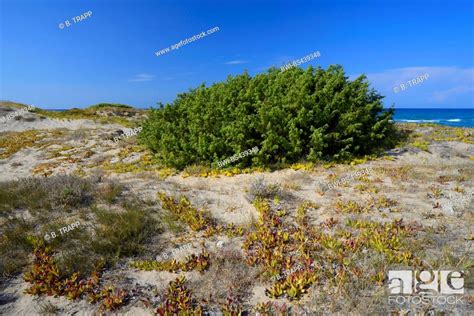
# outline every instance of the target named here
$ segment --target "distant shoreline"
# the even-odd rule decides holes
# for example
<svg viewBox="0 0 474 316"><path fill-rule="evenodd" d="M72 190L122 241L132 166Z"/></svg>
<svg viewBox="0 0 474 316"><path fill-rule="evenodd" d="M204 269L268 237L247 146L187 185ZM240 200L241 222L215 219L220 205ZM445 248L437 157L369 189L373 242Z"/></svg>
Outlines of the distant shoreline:
<svg viewBox="0 0 474 316"><path fill-rule="evenodd" d="M432 109L410 108L401 108L399 109L395 109L394 120L395 122L406 123L428 123L441 125L455 127L465 127L474 128L474 109Z"/></svg>

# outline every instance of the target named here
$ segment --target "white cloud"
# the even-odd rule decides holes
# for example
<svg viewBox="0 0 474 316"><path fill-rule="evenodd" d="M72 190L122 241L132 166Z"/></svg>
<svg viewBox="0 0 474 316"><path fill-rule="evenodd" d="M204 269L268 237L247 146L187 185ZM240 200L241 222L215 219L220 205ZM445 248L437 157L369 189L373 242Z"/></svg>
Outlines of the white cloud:
<svg viewBox="0 0 474 316"><path fill-rule="evenodd" d="M474 80L474 68L443 67L408 67L404 68L389 69L383 72L367 74L367 77L372 81L382 84L386 83L394 85L402 83L415 78L423 74L429 74L429 79L440 80L460 83Z"/></svg>
<svg viewBox="0 0 474 316"><path fill-rule="evenodd" d="M153 80L155 77L154 75L142 73L142 74L133 75L135 76L133 78L128 81L132 82L144 82Z"/></svg>
<svg viewBox="0 0 474 316"><path fill-rule="evenodd" d="M419 66L417 67L410 67L390 69L382 72L374 73L368 73L366 76L373 87L383 94L393 94L393 88L398 86L403 83L416 78L421 75L428 74L429 76L427 80L415 90L412 88L405 91L415 91L422 92L428 97L426 101L437 102L444 102L454 98L459 95L474 92L474 68L444 67L433 67ZM348 76L351 80L355 79L359 75Z"/></svg>
<svg viewBox="0 0 474 316"><path fill-rule="evenodd" d="M474 91L474 87L466 85L462 85L464 86L460 86L440 91L435 91L432 96L433 101L442 102L446 101L446 100L461 94L465 94Z"/></svg>
<svg viewBox="0 0 474 316"><path fill-rule="evenodd" d="M232 65L243 64L248 63L247 61L241 60L234 60L232 61L231 61L224 63L228 65Z"/></svg>

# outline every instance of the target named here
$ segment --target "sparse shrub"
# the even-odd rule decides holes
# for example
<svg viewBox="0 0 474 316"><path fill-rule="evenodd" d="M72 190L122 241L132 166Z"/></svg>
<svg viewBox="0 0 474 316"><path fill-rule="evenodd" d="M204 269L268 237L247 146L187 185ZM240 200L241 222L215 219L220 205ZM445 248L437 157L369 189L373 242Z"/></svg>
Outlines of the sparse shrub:
<svg viewBox="0 0 474 316"><path fill-rule="evenodd" d="M66 210L73 207L77 207L81 205L87 204L91 198L89 189L86 183L81 181L74 181L79 178L64 178L65 182L64 184L60 179L57 185L61 187L53 188L58 190L52 190L49 197L50 203L53 209Z"/></svg>
<svg viewBox="0 0 474 316"><path fill-rule="evenodd" d="M248 193L248 197L251 202L255 201L257 199L273 199L277 198L281 199L283 194L283 190L279 184L269 184L265 181L263 177L259 177L252 184L250 188Z"/></svg>
<svg viewBox="0 0 474 316"><path fill-rule="evenodd" d="M365 76L349 81L341 66L331 66L327 69L309 67L305 69L295 68L282 72L276 69L251 77L246 73L235 77L229 76L226 81L206 88L204 84L186 93L180 94L173 103L152 110L139 137L156 155L164 164L181 169L192 164L217 165L217 162L256 146L260 149L257 154L236 161L236 167L253 166L265 166L291 163L303 160L313 162L319 159L332 157L337 160L344 160L355 156L368 154L381 147L395 134L391 121L393 110L383 111L382 96L370 88Z"/></svg>
<svg viewBox="0 0 474 316"><path fill-rule="evenodd" d="M58 175L45 178L34 178L36 177L23 178L19 180L0 183L0 211L4 211L20 208L26 208L33 212L37 212L43 210L71 211L72 208L76 208L87 205L91 202L95 184L90 179L85 179L70 175Z"/></svg>
<svg viewBox="0 0 474 316"><path fill-rule="evenodd" d="M60 309L55 305L49 302L46 302L39 305L39 314L42 315L56 315L59 313Z"/></svg>
<svg viewBox="0 0 474 316"><path fill-rule="evenodd" d="M109 181L104 184L104 186L100 189L99 193L99 197L105 201L109 204L113 204L111 203L122 193L124 189L123 185L117 182L111 181Z"/></svg>
<svg viewBox="0 0 474 316"><path fill-rule="evenodd" d="M245 264L245 259L239 251L231 250L223 250L223 252L219 252L212 256L213 260L209 268L206 272L206 277L198 280L192 284L197 299L202 300L207 300L208 304L215 306L221 306L227 304L228 309L232 309L232 302L228 302L228 299L247 297L252 294L252 286L258 273L257 270ZM212 293L212 297L208 297L208 293ZM231 292L231 297L228 296Z"/></svg>

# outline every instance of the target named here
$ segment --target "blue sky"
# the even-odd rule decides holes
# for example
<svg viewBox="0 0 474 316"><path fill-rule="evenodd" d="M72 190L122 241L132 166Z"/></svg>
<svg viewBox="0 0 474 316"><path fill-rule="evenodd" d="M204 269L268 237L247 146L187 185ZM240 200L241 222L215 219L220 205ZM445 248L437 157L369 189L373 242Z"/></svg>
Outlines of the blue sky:
<svg viewBox="0 0 474 316"><path fill-rule="evenodd" d="M246 68L253 75L317 51L321 53L320 57L301 66L305 68L310 65L326 67L331 64L341 64L350 78L366 73L372 85L385 97L385 106L443 108L474 108L474 1L449 0L441 1L339 1L253 1L237 0L219 1L61 0L1 0L0 79L0 100L10 100L30 104L44 108L60 108L83 107L102 102L123 103L141 107L155 106L157 102L172 102L178 93L185 92L203 82L210 84L224 80L229 75L241 74ZM219 31L161 56L156 56L155 52L217 26ZM430 76L424 82L398 93L393 92L395 86L426 73ZM92 10L92 16L76 23L71 18ZM60 29L58 24L70 21L71 26Z"/></svg>

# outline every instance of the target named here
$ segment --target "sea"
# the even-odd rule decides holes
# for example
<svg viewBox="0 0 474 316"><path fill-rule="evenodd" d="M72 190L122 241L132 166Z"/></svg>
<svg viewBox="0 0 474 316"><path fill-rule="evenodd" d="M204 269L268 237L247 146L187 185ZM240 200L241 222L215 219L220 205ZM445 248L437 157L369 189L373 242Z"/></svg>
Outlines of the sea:
<svg viewBox="0 0 474 316"><path fill-rule="evenodd" d="M470 109L434 109L422 108L424 109L416 108L395 108L394 120L397 122L422 123L431 123L450 126L461 127L467 127L474 128L474 108Z"/></svg>

